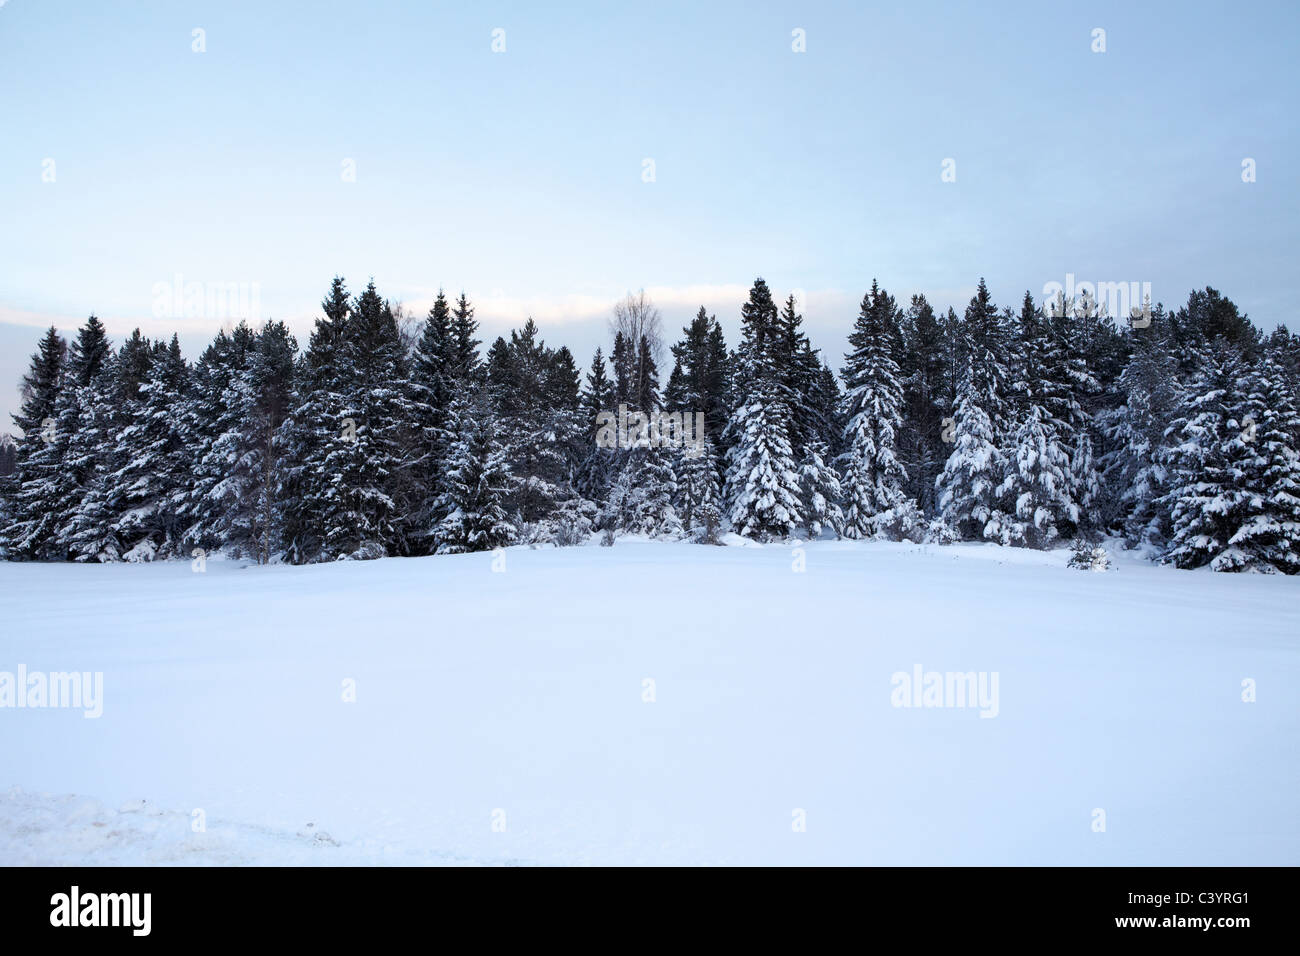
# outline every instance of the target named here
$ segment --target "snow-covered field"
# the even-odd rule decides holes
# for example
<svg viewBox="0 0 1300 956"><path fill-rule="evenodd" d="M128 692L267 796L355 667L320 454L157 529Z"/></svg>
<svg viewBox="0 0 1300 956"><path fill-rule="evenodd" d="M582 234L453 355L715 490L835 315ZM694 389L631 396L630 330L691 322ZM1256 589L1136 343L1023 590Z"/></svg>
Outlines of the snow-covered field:
<svg viewBox="0 0 1300 956"><path fill-rule="evenodd" d="M0 708L0 864L569 864L983 864L1300 864L1300 626L1300 579L1174 571L1124 557L1104 575L1065 569L1068 552L825 542L803 546L804 572L790 546L714 548L621 540L613 549L509 550L498 573L489 554L266 569L227 562L92 566L0 564L0 672L103 671L102 717L68 709ZM976 707L896 708L893 674L921 670L997 674L996 717ZM1242 702L1245 679L1255 681L1257 701Z"/></svg>

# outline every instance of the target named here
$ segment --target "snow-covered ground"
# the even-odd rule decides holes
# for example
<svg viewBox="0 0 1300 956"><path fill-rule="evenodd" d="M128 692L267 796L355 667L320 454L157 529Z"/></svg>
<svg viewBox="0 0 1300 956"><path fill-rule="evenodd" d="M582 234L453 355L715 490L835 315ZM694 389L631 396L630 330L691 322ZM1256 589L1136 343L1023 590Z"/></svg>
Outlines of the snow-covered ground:
<svg viewBox="0 0 1300 956"><path fill-rule="evenodd" d="M1067 552L824 542L804 546L802 557L787 546L714 548L621 540L613 549L508 550L500 572L489 554L266 569L213 560L198 574L187 563L95 566L0 564L0 672L103 672L102 717L67 709L0 708L0 864L496 864L639 863L1038 864L1300 864L1300 626L1300 579L1172 571L1122 556L1109 574L1066 570ZM976 707L897 708L893 674L927 671L997 674L996 717ZM1245 679L1255 681L1257 701L1242 702Z"/></svg>

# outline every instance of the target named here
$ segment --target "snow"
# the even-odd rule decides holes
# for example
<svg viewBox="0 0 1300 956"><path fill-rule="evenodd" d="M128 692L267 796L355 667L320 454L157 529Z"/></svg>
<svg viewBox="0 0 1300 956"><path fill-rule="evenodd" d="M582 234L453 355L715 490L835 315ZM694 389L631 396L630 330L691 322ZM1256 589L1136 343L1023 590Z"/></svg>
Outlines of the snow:
<svg viewBox="0 0 1300 956"><path fill-rule="evenodd" d="M1300 864L1295 798L1300 778L1299 580L1278 575L1233 575L1155 567L1108 545L1116 566L1106 575L1067 570L1068 551L827 541L758 547L710 547L622 539L612 548L508 549L500 574L490 553L264 568L210 558L201 574L185 562L101 566L0 563L0 670L103 671L103 716L87 720L79 710L0 708L0 864ZM998 673L999 703L993 720L970 708L893 707L891 675L925 671ZM1242 680L1256 682L1258 702L1242 702ZM1093 832L1093 809L1105 809L1106 832ZM355 680L356 703L343 702L344 680ZM797 810L806 813L806 833L791 828Z"/></svg>

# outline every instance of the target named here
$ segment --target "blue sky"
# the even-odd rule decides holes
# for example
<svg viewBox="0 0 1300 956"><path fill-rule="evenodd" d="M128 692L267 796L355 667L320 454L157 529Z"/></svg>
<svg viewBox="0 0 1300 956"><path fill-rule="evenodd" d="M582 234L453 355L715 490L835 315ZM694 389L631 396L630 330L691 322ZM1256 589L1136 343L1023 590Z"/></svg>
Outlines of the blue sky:
<svg viewBox="0 0 1300 956"><path fill-rule="evenodd" d="M331 276L342 273L356 290L373 274L382 292L423 313L438 285L469 292L489 338L533 313L549 343L569 343L584 366L604 334L610 302L629 289L648 289L674 332L703 301L734 335L745 288L761 273L780 294L801 289L813 340L838 366L857 303L874 276L901 300L917 291L960 309L982 274L1003 305L1065 278L1150 282L1155 299L1178 304L1192 287L1214 284L1263 325L1297 324L1292 290L1300 208L1296 183L1299 3L664 3L212 3L9 0L0 7L0 405L5 424L41 324L71 329L94 310L118 340L137 323L153 335L178 330L191 358L221 322L209 316L153 317L157 283L185 282L257 284L262 317L286 318L304 338ZM1255 159L1257 182L1242 183L1241 162ZM806 31L806 53L792 51L792 30ZM1093 53L1093 29L1106 30L1106 52ZM941 182L942 162L955 160L956 182ZM505 52L491 51L495 28L505 30ZM195 28L204 30L205 53L193 52ZM655 181L643 182L643 160L654 160ZM355 162L355 183L340 175L347 159Z"/></svg>

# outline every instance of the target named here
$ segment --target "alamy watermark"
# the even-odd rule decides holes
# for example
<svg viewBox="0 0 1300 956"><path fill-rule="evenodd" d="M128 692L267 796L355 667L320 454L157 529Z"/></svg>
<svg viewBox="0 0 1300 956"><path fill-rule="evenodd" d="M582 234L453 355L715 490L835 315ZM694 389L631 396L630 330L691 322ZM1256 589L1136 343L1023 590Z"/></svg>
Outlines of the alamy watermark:
<svg viewBox="0 0 1300 956"><path fill-rule="evenodd" d="M914 665L912 672L895 672L891 677L891 704L896 708L979 708L981 718L995 718L999 712L999 672L950 672L924 671L920 663Z"/></svg>
<svg viewBox="0 0 1300 956"><path fill-rule="evenodd" d="M627 404L620 404L617 412L606 410L598 412L596 418L597 430L595 438L597 447L605 449L619 448L684 447L688 456L696 457L703 451L705 426L704 412L669 412L660 411L650 414L637 410L629 410Z"/></svg>
<svg viewBox="0 0 1300 956"><path fill-rule="evenodd" d="M119 927L130 928L135 937L149 936L151 929L151 892L98 893L81 891L78 885L72 885L68 893L57 893L50 897L51 910L49 921L52 927Z"/></svg>
<svg viewBox="0 0 1300 956"><path fill-rule="evenodd" d="M28 671L26 664L19 664L16 672L0 671L0 708L43 708L82 709L84 718L97 720L103 713L103 672L54 672Z"/></svg>
<svg viewBox="0 0 1300 956"><path fill-rule="evenodd" d="M1076 282L1074 273L1067 273L1065 284L1051 280L1042 287L1043 301L1049 314L1056 315L1071 309L1082 309L1092 314L1128 319L1133 328L1144 328L1150 325L1151 311L1151 282L1123 281Z"/></svg>
<svg viewBox="0 0 1300 956"><path fill-rule="evenodd" d="M186 281L181 273L176 273L170 282L160 281L152 286L152 314L159 319L243 319L255 324L260 321L260 282L212 282Z"/></svg>

